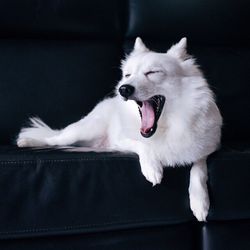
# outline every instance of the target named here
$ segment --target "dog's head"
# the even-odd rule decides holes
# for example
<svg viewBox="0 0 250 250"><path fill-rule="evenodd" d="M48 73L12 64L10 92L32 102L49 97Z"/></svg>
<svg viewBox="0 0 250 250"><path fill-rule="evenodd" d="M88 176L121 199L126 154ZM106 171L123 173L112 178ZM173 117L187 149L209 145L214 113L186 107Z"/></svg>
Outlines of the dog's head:
<svg viewBox="0 0 250 250"><path fill-rule="evenodd" d="M186 52L186 38L182 38L178 43L174 45L165 53L159 53L149 50L144 44L140 38L137 38L135 42L133 51L126 57L121 66L123 74L122 78L117 87L118 93L122 96L124 100L134 100L138 105L141 118L141 135L147 138L152 136L155 132L157 128L157 124L165 110L166 110L165 105L171 105L172 100L176 99L182 90L181 84L182 78L187 76L189 74L199 74L198 70L195 66L192 59Z"/></svg>

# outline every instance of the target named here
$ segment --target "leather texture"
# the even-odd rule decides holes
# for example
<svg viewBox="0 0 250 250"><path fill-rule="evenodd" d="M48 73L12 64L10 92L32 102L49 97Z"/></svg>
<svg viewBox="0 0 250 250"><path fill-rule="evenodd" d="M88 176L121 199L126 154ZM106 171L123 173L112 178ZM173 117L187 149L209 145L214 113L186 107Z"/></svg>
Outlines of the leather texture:
<svg viewBox="0 0 250 250"><path fill-rule="evenodd" d="M197 236L199 227L191 222L186 224L141 228L111 231L95 233L80 234L64 235L49 237L23 238L12 240L14 239L6 239L1 242L1 249L6 250L35 250L33 249L42 250L52 250L56 249L61 250L66 250L70 249L79 250L84 249L88 250L119 249L124 250L133 249L154 250L152 249L163 250L167 249L188 250L200 250L200 240Z"/></svg>
<svg viewBox="0 0 250 250"><path fill-rule="evenodd" d="M166 40L172 43L177 38L180 36L187 36L191 44L206 45L215 45L222 44L223 46L228 45L247 45L250 40L250 36L246 33L245 24L249 22L249 2L242 0L237 1L229 0L222 0L218 1L214 0L206 1L205 0L199 1L184 1L166 0L168 1L158 0L153 1L147 0L129 0L129 18L126 36L133 38L139 34L143 37L147 37L157 41Z"/></svg>
<svg viewBox="0 0 250 250"><path fill-rule="evenodd" d="M242 250L246 250L250 249L249 230L250 232L250 223L249 219L247 220L241 220L221 222L215 222L204 225L202 230L203 240L202 249L207 250L220 250L224 249L231 250L239 249Z"/></svg>
<svg viewBox="0 0 250 250"><path fill-rule="evenodd" d="M246 30L250 19L250 2L227 0L176 1L172 0L94 0L90 1L70 0L59 1L55 0L0 0L0 113L1 117L0 130L0 250L49 249L134 250L185 250L250 250L249 230L250 224L250 115L250 68L249 64L250 50L250 33ZM13 144L15 137L30 116L38 116L54 128L61 128L79 119L90 111L96 103L110 93L120 78L120 62L131 50L136 36L141 36L150 49L163 52L185 35L188 40L188 50L197 60L216 95L217 102L224 118L222 148L209 157L208 166L209 176L208 185L211 204L207 223L198 223L190 212L188 195L189 167L167 168L164 173L163 183L153 188L142 176L137 155L116 153L75 153L57 149L17 149Z"/></svg>
<svg viewBox="0 0 250 250"><path fill-rule="evenodd" d="M8 40L4 39L0 41L0 72L0 97L2 101L0 108L1 115L5 117L0 124L0 129L1 143L10 144L14 141L15 137L20 129L30 116L39 116L52 126L60 128L65 126L80 119L83 115L88 113L102 98L114 88L113 84L116 80L119 73L118 69L120 48L114 41L103 41L95 40L91 41L81 40Z"/></svg>
<svg viewBox="0 0 250 250"><path fill-rule="evenodd" d="M2 158L0 162L1 174L1 185L0 194L2 204L8 204L9 210L4 206L0 206L0 238L17 237L31 235L67 234L77 232L93 232L122 229L184 223L193 221L193 217L189 207L188 190L189 178L189 168L166 168L166 177L161 185L154 187L146 181L141 173L137 155L128 155L120 153L74 153L61 150L21 150L14 148L3 148L1 154ZM8 192L12 193L6 196Z"/></svg>
<svg viewBox="0 0 250 250"><path fill-rule="evenodd" d="M101 1L95 0L87 2L79 0L69 1L45 0L46 1L34 0L24 0L21 2L17 0L0 0L0 29L1 37L14 37L18 38L23 37L49 39L67 38L70 39L74 38L93 37L103 39L109 37L116 38L120 33L120 19L124 8L122 0L120 4L118 0Z"/></svg>
<svg viewBox="0 0 250 250"><path fill-rule="evenodd" d="M208 185L211 203L208 220L218 221L233 220L246 220L250 218L250 184L249 180L250 152L250 146L244 145L244 149L236 146L230 146L223 148L218 152L214 153L208 160L208 170L209 178Z"/></svg>

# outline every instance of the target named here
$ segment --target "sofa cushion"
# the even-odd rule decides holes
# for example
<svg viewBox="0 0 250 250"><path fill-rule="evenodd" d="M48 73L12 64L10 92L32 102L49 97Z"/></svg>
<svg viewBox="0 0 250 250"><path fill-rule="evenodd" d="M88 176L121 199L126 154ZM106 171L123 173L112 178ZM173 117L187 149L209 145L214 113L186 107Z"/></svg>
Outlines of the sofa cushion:
<svg viewBox="0 0 250 250"><path fill-rule="evenodd" d="M115 0L103 1L94 0L90 1L83 1L79 0L69 1L71 0L63 1L52 0L36 1L24 0L21 2L17 0L0 0L0 37L15 37L44 38L48 39L55 38L77 38L82 37L84 38L89 37L96 38L115 37L120 36L120 21L123 17L122 12L118 11L123 7L123 4L118 5Z"/></svg>
<svg viewBox="0 0 250 250"><path fill-rule="evenodd" d="M85 115L108 93L113 90L119 74L119 69L116 67L119 63L120 59L119 55L120 51L119 45L114 41L89 40L91 41L81 40L14 40L4 39L0 41L0 100L1 98L0 112L1 116L0 131L1 144L12 144L20 129L30 116L39 116L50 125L55 128L61 128L80 119L84 115Z"/></svg>
<svg viewBox="0 0 250 250"><path fill-rule="evenodd" d="M129 16L126 36L130 38L138 35L158 41L165 40L173 42L181 36L186 36L191 40L193 44L214 44L221 44L225 45L232 44L236 44L242 46L243 44L247 45L250 40L250 36L246 34L246 28L245 23L249 23L250 19L248 11L250 6L249 1L240 0L236 2L232 0L191 1L180 1L170 0L166 1L158 0L153 1L135 0L129 0Z"/></svg>
<svg viewBox="0 0 250 250"><path fill-rule="evenodd" d="M60 149L18 149L14 147L0 147L0 167L1 171L0 180L1 185L0 194L0 237L4 238L37 235L53 235L107 231L121 229L141 228L153 226L163 226L195 221L195 219L190 211L188 194L189 176L190 167L166 168L164 172L164 177L162 183L154 187L142 177L137 155L114 152L97 153L93 152L70 152ZM209 179L208 183L211 202L208 221L250 219L249 182L249 176L248 172L250 159L250 151L242 151L238 149L227 148L213 154L208 160L209 172Z"/></svg>
<svg viewBox="0 0 250 250"><path fill-rule="evenodd" d="M165 172L165 176L161 185L152 187L151 183L147 182L141 173L137 156L133 154L111 153L84 153L66 152L54 149L34 150L22 150L14 148L1 147L0 156L0 198L0 237L4 238L37 235L51 235L94 232L120 229L168 225L172 225L195 220L189 208L188 190L189 178L189 168L168 168Z"/></svg>
<svg viewBox="0 0 250 250"><path fill-rule="evenodd" d="M250 162L250 145L241 143L237 145L233 144L224 148L210 157L208 162L209 168L209 186L211 206L210 208L208 220L218 221L233 220L250 219L250 176L249 172Z"/></svg>
<svg viewBox="0 0 250 250"><path fill-rule="evenodd" d="M215 222L204 225L202 231L202 236L203 248L201 249L208 250L234 250L238 249L243 250L249 250L250 248L249 231L250 233L250 220L237 220L235 221Z"/></svg>
<svg viewBox="0 0 250 250"><path fill-rule="evenodd" d="M188 223L162 226L127 229L104 232L95 232L83 234L75 234L65 235L36 237L26 238L10 239L0 240L0 246L1 250L47 250L67 250L71 249L78 250L117 250L115 249L124 250L164 250L168 249L189 250L200 250L200 242L198 228L197 224L190 222Z"/></svg>

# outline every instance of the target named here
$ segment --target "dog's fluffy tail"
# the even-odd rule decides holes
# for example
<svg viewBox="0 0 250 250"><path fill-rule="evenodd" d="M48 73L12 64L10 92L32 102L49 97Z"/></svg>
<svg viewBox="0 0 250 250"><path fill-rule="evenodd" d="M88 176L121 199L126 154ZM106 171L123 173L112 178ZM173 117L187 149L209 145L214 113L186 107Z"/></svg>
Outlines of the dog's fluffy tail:
<svg viewBox="0 0 250 250"><path fill-rule="evenodd" d="M30 117L30 123L29 127L26 127L22 128L17 138L16 144L17 142L18 147L40 147L47 146L46 139L47 138L60 134L60 130L54 130L44 123L40 118L36 117L32 117L31 119Z"/></svg>

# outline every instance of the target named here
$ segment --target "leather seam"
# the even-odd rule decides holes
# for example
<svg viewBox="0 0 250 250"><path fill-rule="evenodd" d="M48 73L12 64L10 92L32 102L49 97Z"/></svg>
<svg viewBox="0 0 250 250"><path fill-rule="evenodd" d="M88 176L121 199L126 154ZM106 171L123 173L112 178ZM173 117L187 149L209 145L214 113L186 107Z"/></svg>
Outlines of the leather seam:
<svg viewBox="0 0 250 250"><path fill-rule="evenodd" d="M133 161L137 159L133 158L120 157L110 158L101 158L97 157L99 158L89 158L71 159L48 159L26 160L8 161L1 161L0 159L0 165L18 164L34 164L39 162L44 163L58 163L75 162L94 161L111 161L118 160L116 161L125 160L131 160ZM2 167L4 167L3 165Z"/></svg>
<svg viewBox="0 0 250 250"><path fill-rule="evenodd" d="M122 225L134 223L140 223L144 224L145 223L162 222L162 224L166 223L175 223L186 222L190 222L193 220L187 218L169 219L164 222L165 221L161 218L157 219L153 219L133 220L122 221L110 222L98 223L90 224L86 224L70 226L57 227L41 228L25 229L21 230L5 231L7 232L0 231L0 235L13 234L22 233L37 232L41 232L60 231L65 231L77 229L81 229L92 228L90 227L96 228L101 226L116 225Z"/></svg>

